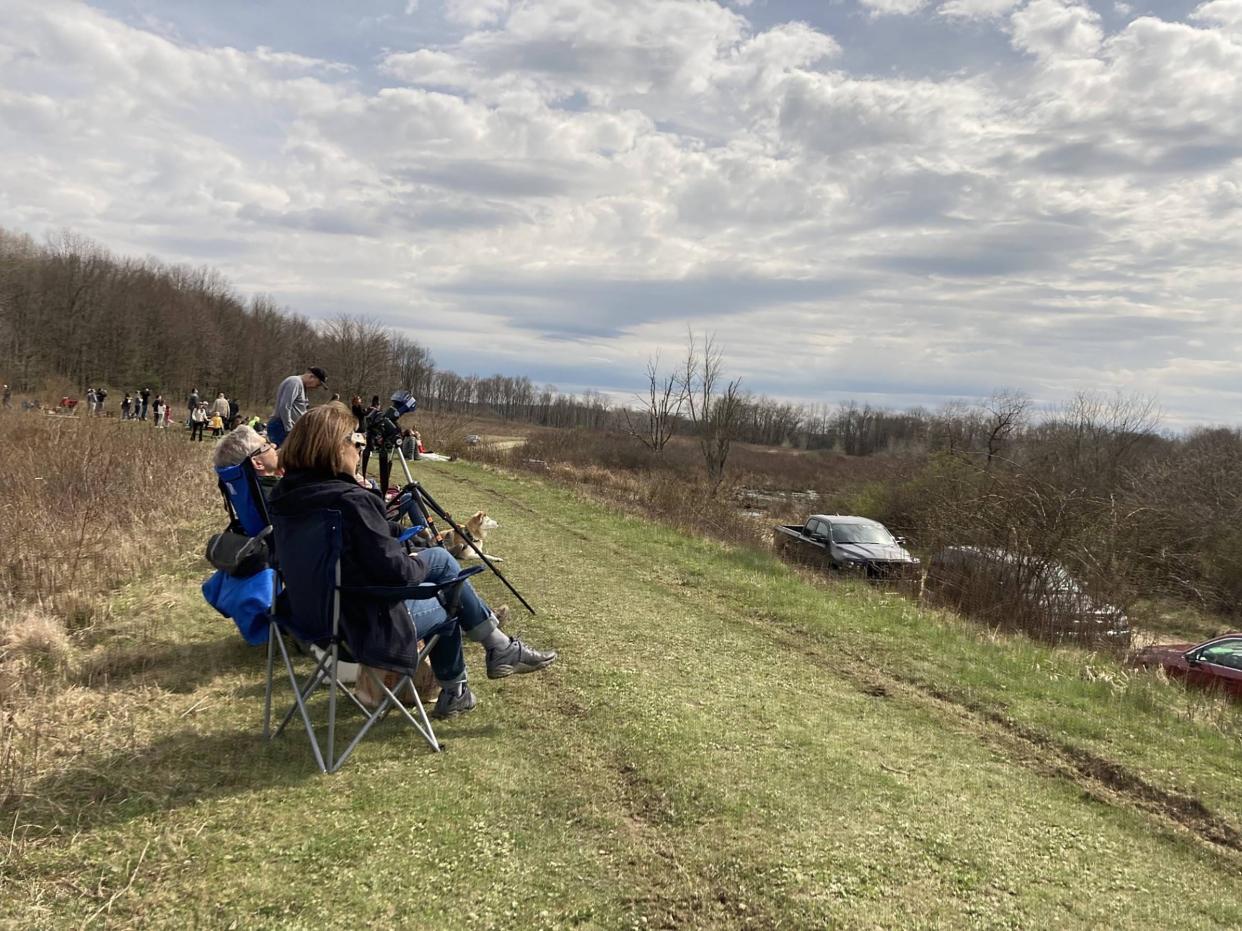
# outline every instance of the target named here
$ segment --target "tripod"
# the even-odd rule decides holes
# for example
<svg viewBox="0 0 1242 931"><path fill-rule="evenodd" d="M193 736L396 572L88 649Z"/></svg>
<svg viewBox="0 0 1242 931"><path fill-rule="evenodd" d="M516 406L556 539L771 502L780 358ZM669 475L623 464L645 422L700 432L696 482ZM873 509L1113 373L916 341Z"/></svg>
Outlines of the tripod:
<svg viewBox="0 0 1242 931"><path fill-rule="evenodd" d="M412 506L417 512L438 546L442 540L442 534L436 529L433 514L443 519L478 557L532 615L536 614L535 610L508 580L487 555L482 552L471 535L455 522L449 513L443 509L418 481L414 480L402 449L398 444L396 452L408 482L393 501L401 507ZM408 500L403 500L408 495Z"/></svg>

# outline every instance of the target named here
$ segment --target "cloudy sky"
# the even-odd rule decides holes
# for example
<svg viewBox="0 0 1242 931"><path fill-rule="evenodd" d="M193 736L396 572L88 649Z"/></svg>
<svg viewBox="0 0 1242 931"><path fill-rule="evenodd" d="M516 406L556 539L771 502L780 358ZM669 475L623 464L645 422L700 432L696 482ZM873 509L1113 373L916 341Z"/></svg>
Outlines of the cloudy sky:
<svg viewBox="0 0 1242 931"><path fill-rule="evenodd" d="M98 0L0 0L0 226L40 235L69 226L117 251L218 267L245 293L263 292L312 317L361 313L419 337L442 365L463 372L525 374L568 390L632 391L650 354L678 355L688 326L713 331L752 391L805 402L854 398L901 408L1016 387L1049 404L1087 387L1157 394L1170 425L1239 421L1242 260L1242 0L1161 3L1037 0L386 0L351 5L329 0Z"/></svg>

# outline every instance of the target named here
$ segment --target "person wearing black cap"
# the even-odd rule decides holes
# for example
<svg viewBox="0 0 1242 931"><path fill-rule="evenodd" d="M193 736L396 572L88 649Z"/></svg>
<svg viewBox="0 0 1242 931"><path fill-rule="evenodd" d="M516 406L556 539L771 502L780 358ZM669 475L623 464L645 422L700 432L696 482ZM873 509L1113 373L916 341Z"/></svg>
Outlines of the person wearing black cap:
<svg viewBox="0 0 1242 931"><path fill-rule="evenodd" d="M268 423L267 433L269 440L279 446L297 421L308 409L307 391L325 386L327 381L326 370L317 366L311 366L302 375L292 375L282 381L277 391L275 409Z"/></svg>

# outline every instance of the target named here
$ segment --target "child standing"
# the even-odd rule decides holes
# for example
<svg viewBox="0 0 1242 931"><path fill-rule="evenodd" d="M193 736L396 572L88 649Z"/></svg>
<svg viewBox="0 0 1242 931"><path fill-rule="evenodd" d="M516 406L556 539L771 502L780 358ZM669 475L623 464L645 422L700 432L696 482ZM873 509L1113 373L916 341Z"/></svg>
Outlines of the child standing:
<svg viewBox="0 0 1242 931"><path fill-rule="evenodd" d="M219 412L213 411L211 415L210 423L213 437L219 437L223 435L223 418Z"/></svg>
<svg viewBox="0 0 1242 931"><path fill-rule="evenodd" d="M208 417L207 416L206 403L199 401L190 414L191 440L203 441L204 431Z"/></svg>

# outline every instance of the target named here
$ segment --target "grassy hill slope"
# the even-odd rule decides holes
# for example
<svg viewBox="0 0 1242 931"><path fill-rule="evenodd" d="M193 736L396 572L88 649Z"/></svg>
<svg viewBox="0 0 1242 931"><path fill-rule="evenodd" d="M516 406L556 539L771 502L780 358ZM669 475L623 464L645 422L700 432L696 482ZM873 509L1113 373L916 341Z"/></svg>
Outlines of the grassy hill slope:
<svg viewBox="0 0 1242 931"><path fill-rule="evenodd" d="M514 618L515 631L562 652L556 667L541 675L488 683L477 647L467 653L481 702L477 712L438 728L448 752L433 757L410 728L386 721L337 776L317 776L300 731L269 747L259 741L262 651L246 647L197 597L199 527L167 578L122 592L101 629L95 670L47 713L74 716L74 732L48 738L41 778L1 823L11 839L0 869L0 914L11 927L59 925L358 927L376 923L432 927L745 927L1126 926L1235 927L1242 923L1242 748L1238 712L1079 653L989 636L958 620L922 611L896 596L817 585L770 557L693 539L592 505L550 485L461 465L419 466L438 499L462 513L482 506L501 522L488 547L541 614ZM504 591L490 578L482 587L495 603Z"/></svg>

